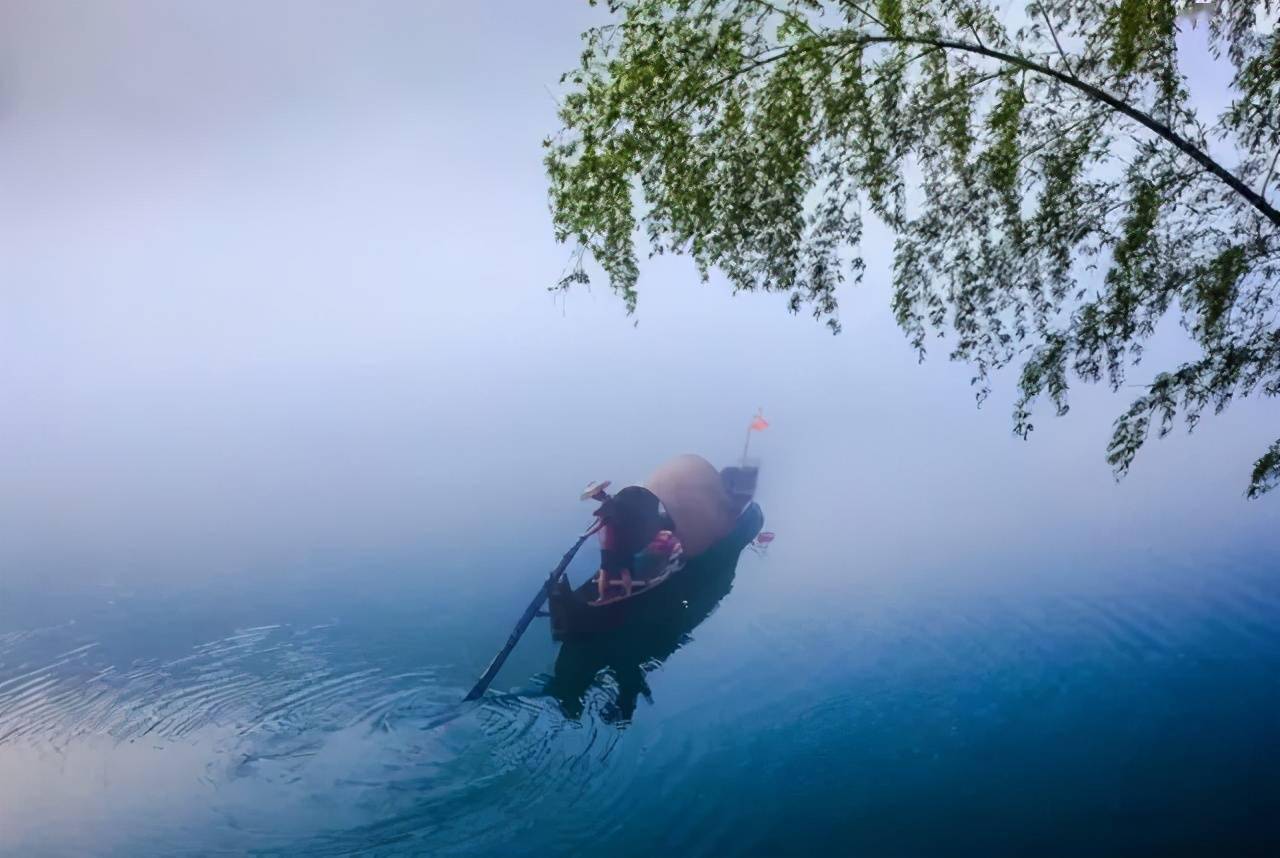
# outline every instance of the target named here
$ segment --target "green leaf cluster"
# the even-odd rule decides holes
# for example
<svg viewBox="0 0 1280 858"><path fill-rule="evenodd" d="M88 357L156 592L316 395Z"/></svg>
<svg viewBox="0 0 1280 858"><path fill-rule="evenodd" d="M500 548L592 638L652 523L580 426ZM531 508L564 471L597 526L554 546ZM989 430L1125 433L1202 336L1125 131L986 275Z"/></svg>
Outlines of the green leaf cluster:
<svg viewBox="0 0 1280 858"><path fill-rule="evenodd" d="M892 296L894 315L923 359L931 339L944 338L951 358L971 364L980 401L995 370L1020 367L1014 429L1025 437L1041 396L1066 413L1072 381L1102 382L1120 390L1161 320L1173 312L1199 347L1198 359L1162 370L1116 421L1107 459L1122 476L1151 432L1196 425L1206 408L1219 412L1238 396L1280 394L1280 338L1275 305L1280 279L1280 47L1275 0L1224 2L1206 29L1210 46L1232 69L1228 107L1220 117L1200 116L1190 101L1178 54L1179 6L1158 0L1034 0L1016 12L976 0L613 0L611 21L584 34L580 65L565 75L560 132L545 143L556 237L574 247L573 261L559 288L589 281L588 262L598 264L631 313L637 307L638 248L691 255L703 277L718 269L736 290L784 292L794 312L806 311L838 332L840 287L863 277L863 218L876 218L895 232ZM1257 496L1280 482L1279 441L1257 461L1247 494Z"/></svg>

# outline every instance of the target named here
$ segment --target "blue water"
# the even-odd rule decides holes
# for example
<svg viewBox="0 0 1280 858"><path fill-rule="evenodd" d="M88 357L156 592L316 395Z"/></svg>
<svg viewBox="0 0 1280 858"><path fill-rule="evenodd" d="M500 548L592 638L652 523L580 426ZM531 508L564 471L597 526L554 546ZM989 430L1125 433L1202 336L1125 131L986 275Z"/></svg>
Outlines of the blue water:
<svg viewBox="0 0 1280 858"><path fill-rule="evenodd" d="M727 592L710 592L686 631L632 639L609 653L558 653L539 619L483 702L457 702L504 637L540 573L525 551L517 564L493 548L463 574L431 566L433 554L181 586L0 589L0 853L17 855L392 854L471 855L1280 855L1280 572L1269 556L1230 560L1122 558L1103 571L1046 558L1011 569L864 569L847 553L839 564L783 537L763 557L745 553Z"/></svg>

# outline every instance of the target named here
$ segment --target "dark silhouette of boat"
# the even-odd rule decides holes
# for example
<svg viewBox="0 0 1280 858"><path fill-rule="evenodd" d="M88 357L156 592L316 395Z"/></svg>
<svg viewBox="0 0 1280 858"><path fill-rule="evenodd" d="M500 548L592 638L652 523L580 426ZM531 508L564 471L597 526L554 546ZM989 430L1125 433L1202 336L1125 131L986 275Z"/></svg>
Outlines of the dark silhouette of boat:
<svg viewBox="0 0 1280 858"><path fill-rule="evenodd" d="M681 612L687 588L712 570L728 565L732 568L741 552L752 542L763 527L763 514L758 504L751 502L740 513L731 531L702 554L688 560L680 567L652 586L637 590L628 597L598 602L599 593L594 577L573 590L563 575L548 594L552 638L557 642L597 637L617 631L629 625L643 626L661 622L672 614Z"/></svg>
<svg viewBox="0 0 1280 858"><path fill-rule="evenodd" d="M601 711L602 719L613 723L630 721L640 695L650 696L645 676L690 640L690 633L714 611L732 587L741 551L753 541L763 526L763 512L753 501L743 509L732 532L706 552L693 559L659 586L601 606L589 605L596 595L595 580L589 580L575 591L563 582L551 594L553 637L563 642L545 691L556 699L566 717L581 718L588 692L608 680L610 701Z"/></svg>
<svg viewBox="0 0 1280 858"><path fill-rule="evenodd" d="M561 559L518 620L509 638L463 700L472 701L482 696L535 616L550 616L552 639L561 642L591 641L598 646L599 639L633 626L662 634L685 624L703 582L716 580L717 570L729 569L730 579L740 553L760 534L764 515L753 499L760 465L747 459L745 446L742 464L718 471L704 458L691 454L678 455L658 468L645 486L627 486L611 497L606 491L609 482L591 483L580 498L599 502L596 523L583 533ZM573 590L565 573L576 552L595 533L601 534L601 564L596 575ZM768 425L758 414L747 433ZM540 611L544 603L550 604L547 612Z"/></svg>

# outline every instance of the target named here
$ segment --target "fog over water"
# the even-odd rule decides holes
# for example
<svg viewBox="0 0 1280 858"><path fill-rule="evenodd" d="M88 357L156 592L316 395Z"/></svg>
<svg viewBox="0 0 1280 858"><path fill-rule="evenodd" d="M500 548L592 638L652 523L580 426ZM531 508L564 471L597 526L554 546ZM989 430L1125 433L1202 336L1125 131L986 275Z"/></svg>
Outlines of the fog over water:
<svg viewBox="0 0 1280 858"><path fill-rule="evenodd" d="M774 426L759 442L789 535L813 537L835 524L872 559L913 554L926 561L1013 545L1079 547L1227 549L1270 540L1274 504L1239 502L1249 465L1273 435L1274 406L1241 403L1188 437L1150 444L1127 481L1115 486L1102 458L1111 420L1128 399L1081 387L1065 420L1044 413L1029 444L1010 436L1008 377L981 411L974 409L966 367L947 364L943 345L920 367L888 312L886 238L871 234L867 283L845 291L841 337L784 310L782 296L730 295L719 281L702 286L687 259L645 264L638 319L629 319L602 283L558 299L546 292L568 259L551 238L539 139L555 129L553 92L558 73L575 59L577 32L600 17L580 4L456 8L448 4L222 4L207 7L131 2L86 9L68 3L6 3L0 45L0 235L0 326L6 576L43 582L117 576L261 574L315 547L371 552L419 541L432 529L478 536L536 509L551 517L587 478L637 479L668 453L692 449L722 461L736 454L745 417L763 405ZM1175 329L1133 380L1139 382L1178 349Z"/></svg>
<svg viewBox="0 0 1280 858"><path fill-rule="evenodd" d="M6 0L0 7L0 634L0 694L49 677L42 697L0 697L0 730L38 727L49 739L0 744L0 792L0 822L21 833L0 848L46 844L63 819L132 819L168 800L167 822L198 827L201 777L236 784L219 794L243 807L279 801L278 846L315 833L321 814L277 782L209 767L274 705L244 703L236 723L160 721L162 756L119 738L146 735L126 703L164 701L236 676L246 699L326 712L298 715L299 732L336 712L314 688L330 668L399 671L443 702L486 661L542 575L584 523L578 490L592 478L636 483L668 455L696 451L723 465L739 455L748 418L761 406L772 425L752 441L763 462L760 499L777 542L766 561L750 558L701 655L692 646L660 702L714 734L722 722L694 688L709 671L732 700L750 671L731 667L744 652L787 693L813 699L824 680L796 674L799 650L850 653L837 675L871 651L818 645L875 590L983 598L994 592L1097 594L1133 580L1138 592L1170 592L1170 626L1216 589L1223 568L1263 576L1280 568L1280 498L1244 501L1249 467L1276 435L1276 403L1239 402L1195 431L1148 443L1127 479L1116 484L1103 457L1112 422L1134 391L1079 386L1065 419L1043 408L1029 443L1011 436L1012 377L975 409L967 367L948 363L943 342L921 366L888 310L891 236L868 230L866 282L841 294L842 335L786 312L784 295L733 295L718 276L702 285L688 259L664 257L643 263L638 315L629 318L603 281L561 296L548 293L570 256L552 237L539 141L555 129L556 78L579 56L578 32L604 16L585 4L30 2ZM307 783L378 777L371 762L408 752L337 731ZM487 778L488 742L516 728L494 714L418 760L428 768L459 759ZM365 638L298 631L285 660L265 624L323 623L343 604L374 605ZM804 641L775 636L776 606L793 597L826 613ZM499 685L511 689L547 667L553 652L537 626ZM1188 351L1171 323L1130 378L1137 385ZM1275 666L1275 593L1248 620ZM384 714L391 690L353 684L343 706ZM168 607L107 620L104 605L141 593ZM35 647L36 631L92 615L101 624ZM1071 613L1010 614L1030 640ZM641 746L622 744L614 771L645 771ZM501 757L509 770L559 757L551 738L536 756ZM776 713L759 697L740 722L764 730ZM97 647L71 675L57 658L79 645ZM47 748L78 749L84 769L54 761ZM280 680L271 697L245 676ZM245 811L244 832L270 823ZM119 687L100 676L135 669ZM108 801L98 775L120 785Z"/></svg>

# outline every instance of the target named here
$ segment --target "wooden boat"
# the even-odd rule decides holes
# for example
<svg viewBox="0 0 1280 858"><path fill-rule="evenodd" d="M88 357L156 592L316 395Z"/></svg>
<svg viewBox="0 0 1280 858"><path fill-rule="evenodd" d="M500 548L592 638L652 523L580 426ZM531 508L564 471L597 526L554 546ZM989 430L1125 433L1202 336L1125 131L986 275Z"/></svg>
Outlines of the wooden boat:
<svg viewBox="0 0 1280 858"><path fill-rule="evenodd" d="M624 724L632 719L640 696L654 703L647 677L675 653L692 642L695 629L716 610L730 592L735 581L738 556L727 550L724 559L714 556L700 560L695 574L681 575L671 580L652 605L627 619L644 619L626 623L615 632L571 638L562 644L543 691L556 700L564 716L578 720L590 706L605 723Z"/></svg>
<svg viewBox="0 0 1280 858"><path fill-rule="evenodd" d="M483 695L535 616L550 616L552 639L558 641L592 640L603 633L638 623L650 623L650 628L675 628L703 602L687 584L713 581L727 567L730 581L741 551L753 542L763 527L763 513L753 499L759 473L759 462L746 458L751 434L768 426L759 412L749 427L741 465L718 471L704 458L690 454L678 456L661 465L644 486L629 486L610 497L607 482L591 483L580 498L598 502L597 520L568 550L529 603L506 641L463 700L474 701ZM574 590L564 573L580 548L595 533L601 534L601 564L598 574ZM540 611L544 603L549 603L549 612Z"/></svg>
<svg viewBox="0 0 1280 858"><path fill-rule="evenodd" d="M755 538L763 528L764 517L760 506L753 501L746 504L727 534L695 557L680 560L628 596L600 602L598 589L594 576L574 590L563 575L556 582L549 593L549 608L552 640L568 641L594 637L632 625L660 622L673 613L687 609L687 601L684 597L685 586L710 570L735 565L739 555Z"/></svg>

